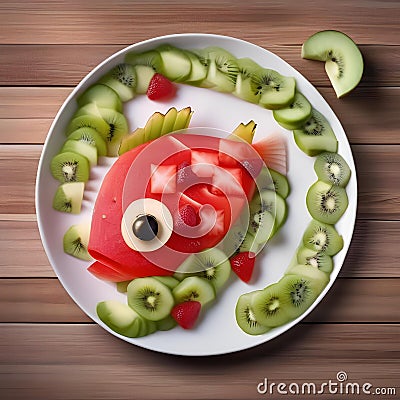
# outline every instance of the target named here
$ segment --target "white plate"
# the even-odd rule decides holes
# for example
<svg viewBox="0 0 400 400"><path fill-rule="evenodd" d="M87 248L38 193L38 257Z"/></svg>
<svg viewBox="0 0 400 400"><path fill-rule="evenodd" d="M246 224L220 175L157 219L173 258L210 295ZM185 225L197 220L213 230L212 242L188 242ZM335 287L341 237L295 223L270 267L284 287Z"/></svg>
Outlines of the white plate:
<svg viewBox="0 0 400 400"><path fill-rule="evenodd" d="M41 156L37 178L36 199L38 223L44 247L51 264L65 289L87 315L111 333L135 345L161 352L182 355L211 355L227 353L249 348L271 340L289 329L311 312L331 287L341 269L352 237L357 207L357 185L355 165L346 135L338 119L320 94L299 72L273 53L250 43L230 37L201 34L181 34L161 37L135 44L120 51L103 62L84 78L67 99L59 111L51 127ZM92 170L92 178L87 186L82 214L76 215L63 214L52 209L52 201L58 182L52 178L49 167L51 158L57 153L65 140L64 130L76 107L75 97L116 65L123 61L126 53L130 51L145 51L163 43L168 43L183 48L203 48L209 46L219 46L231 52L238 57L249 57L262 66L278 70L281 74L295 77L299 89L308 99L329 121L339 142L339 151L353 171L347 188L349 207L336 226L344 241L344 249L334 257L334 268L328 285L310 309L298 319L260 336L248 336L237 326L234 312L237 299L241 294L262 288L280 279L289 263L311 218L306 209L305 198L308 188L316 179L313 167L314 158L306 156L295 145L291 132L286 132L288 136L288 176L292 189L288 198L289 212L286 224L258 257L255 276L250 285L233 278L228 286L222 291L217 300L204 314L195 329L187 331L177 328L167 332L158 332L143 338L131 339L116 334L108 329L97 317L95 310L97 302L108 299L120 299L125 302L124 295L117 292L114 285L98 280L85 270L89 264L67 255L63 252L62 243L63 234L70 225L90 218L92 208L102 177L114 159L104 158L99 166ZM144 125L150 115L156 111L165 112L171 105L180 109L189 105L194 111L191 126L205 126L230 131L240 123L253 119L257 124L256 140L269 132L282 129L275 122L270 111L238 99L231 95L218 93L211 90L180 85L177 96L169 102L156 102L148 100L146 96L140 96L125 104L125 114L129 121L131 130Z"/></svg>

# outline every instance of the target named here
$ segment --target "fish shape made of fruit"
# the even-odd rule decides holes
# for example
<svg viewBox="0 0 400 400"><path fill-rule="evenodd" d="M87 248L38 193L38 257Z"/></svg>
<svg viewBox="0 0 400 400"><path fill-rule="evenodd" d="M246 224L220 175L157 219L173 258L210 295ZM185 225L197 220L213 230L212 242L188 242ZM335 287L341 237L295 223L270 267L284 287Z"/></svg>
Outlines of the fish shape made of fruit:
<svg viewBox="0 0 400 400"><path fill-rule="evenodd" d="M228 259L241 243L235 244L228 233L242 224L241 230L245 232L249 221L249 203L258 190L265 166L277 158L281 164L285 159L284 144L275 138L263 140L262 146L251 145L244 141L227 139L195 133L179 133L166 135L128 151L118 158L103 180L93 212L88 252L96 260L87 270L100 279L116 282L128 281L140 277L172 275L193 254L214 247L219 247Z"/></svg>

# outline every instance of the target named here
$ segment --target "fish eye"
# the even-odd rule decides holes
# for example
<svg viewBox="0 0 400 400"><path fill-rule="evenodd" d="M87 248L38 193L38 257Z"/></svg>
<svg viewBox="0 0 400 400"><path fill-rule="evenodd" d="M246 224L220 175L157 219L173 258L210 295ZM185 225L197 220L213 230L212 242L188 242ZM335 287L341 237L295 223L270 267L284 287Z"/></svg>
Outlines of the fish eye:
<svg viewBox="0 0 400 400"><path fill-rule="evenodd" d="M121 223L121 230L124 240L128 246L137 251L143 252L156 250L164 245L172 234L173 220L172 216L166 205L154 199L148 198L136 200L129 205L125 211Z"/></svg>

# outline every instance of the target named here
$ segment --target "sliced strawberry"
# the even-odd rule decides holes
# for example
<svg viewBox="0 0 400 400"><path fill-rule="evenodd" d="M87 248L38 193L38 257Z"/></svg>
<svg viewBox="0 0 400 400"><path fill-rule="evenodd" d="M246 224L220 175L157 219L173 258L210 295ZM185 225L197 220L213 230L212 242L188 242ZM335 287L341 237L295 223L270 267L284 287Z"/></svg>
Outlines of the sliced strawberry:
<svg viewBox="0 0 400 400"><path fill-rule="evenodd" d="M201 303L197 301L188 301L175 305L171 311L171 315L182 328L187 329L191 329L194 325L199 315L201 308Z"/></svg>
<svg viewBox="0 0 400 400"><path fill-rule="evenodd" d="M167 78L160 74L156 73L152 78L150 82L148 87L147 94L148 98L152 100L157 100L164 99L172 97L176 93L176 89L172 82L167 79Z"/></svg>
<svg viewBox="0 0 400 400"><path fill-rule="evenodd" d="M179 219L185 224L192 227L197 225L198 221L197 220L197 215L196 211L191 205L187 204L185 205L179 209Z"/></svg>
<svg viewBox="0 0 400 400"><path fill-rule="evenodd" d="M255 263L255 254L251 252L241 252L234 256L230 260L231 268L242 281L246 282L246 283L250 281L253 271Z"/></svg>

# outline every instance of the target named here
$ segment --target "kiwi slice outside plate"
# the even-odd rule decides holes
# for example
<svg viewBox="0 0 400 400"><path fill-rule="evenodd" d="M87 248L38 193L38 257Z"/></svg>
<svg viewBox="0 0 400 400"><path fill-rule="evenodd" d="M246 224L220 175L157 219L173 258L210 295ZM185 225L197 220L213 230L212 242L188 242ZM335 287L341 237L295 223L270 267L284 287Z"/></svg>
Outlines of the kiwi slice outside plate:
<svg viewBox="0 0 400 400"><path fill-rule="evenodd" d="M84 191L84 182L68 182L60 185L57 189L53 199L53 207L55 210L74 214L79 214L81 210L82 203Z"/></svg>
<svg viewBox="0 0 400 400"><path fill-rule="evenodd" d="M354 89L360 81L363 73L364 66L362 54L357 46L351 38L341 32L333 30L324 30L316 33L307 39L303 45L301 54L303 58L314 60L325 61L325 69L338 98L342 97Z"/></svg>
<svg viewBox="0 0 400 400"><path fill-rule="evenodd" d="M290 104L286 107L277 110L273 110L273 115L276 121L284 128L289 130L293 130L301 127L311 116L312 108L309 102L300 92L296 91L294 98Z"/></svg>
<svg viewBox="0 0 400 400"><path fill-rule="evenodd" d="M128 305L143 317L151 321L158 321L168 316L171 311L174 304L174 300L170 290L166 285L155 279L150 277L148 278L139 278L135 279L128 285L127 289Z"/></svg>
<svg viewBox="0 0 400 400"><path fill-rule="evenodd" d="M259 335L267 332L271 329L259 323L254 313L253 306L253 299L257 292L251 292L241 295L239 298L236 305L235 312L236 320L240 328L246 333L252 335Z"/></svg>
<svg viewBox="0 0 400 400"><path fill-rule="evenodd" d="M306 200L307 208L312 217L317 220L327 224L335 224L341 217L346 210L348 205L348 198L345 189L337 186L320 181L316 181L309 189L306 196Z"/></svg>
<svg viewBox="0 0 400 400"><path fill-rule="evenodd" d="M319 179L324 182L343 187L347 185L351 175L351 171L347 163L343 158L343 157L336 153L325 152L318 155L315 161L314 165L314 169Z"/></svg>
<svg viewBox="0 0 400 400"><path fill-rule="evenodd" d="M293 131L296 144L303 152L310 156L315 156L324 151L333 152L337 152L338 144L336 137L329 123L323 115L313 108L310 119L300 128Z"/></svg>
<svg viewBox="0 0 400 400"><path fill-rule="evenodd" d="M325 224L321 222L316 220L312 220L307 227L303 235L303 242L304 246L315 251L322 252L328 255L332 256L338 253L343 247L343 238L338 233L333 225Z"/></svg>
<svg viewBox="0 0 400 400"><path fill-rule="evenodd" d="M63 239L63 244L64 252L75 257L89 262L92 258L89 254L87 249L89 240L90 230L90 223L82 223L80 224L73 225L65 232Z"/></svg>

